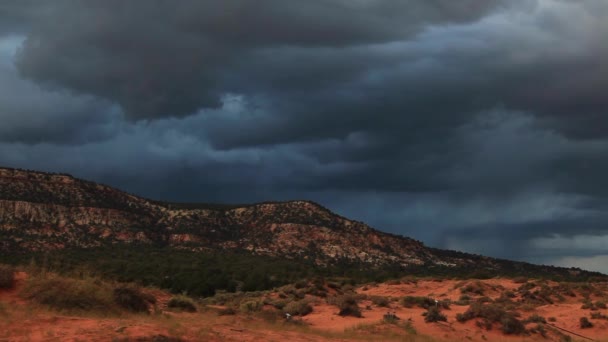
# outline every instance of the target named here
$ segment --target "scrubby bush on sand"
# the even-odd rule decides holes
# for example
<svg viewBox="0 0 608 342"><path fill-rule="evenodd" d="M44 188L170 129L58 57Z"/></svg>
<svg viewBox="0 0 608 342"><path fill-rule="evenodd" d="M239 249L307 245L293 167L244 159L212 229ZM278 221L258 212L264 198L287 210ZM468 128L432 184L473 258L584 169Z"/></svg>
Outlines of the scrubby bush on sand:
<svg viewBox="0 0 608 342"><path fill-rule="evenodd" d="M247 300L249 301L245 301L240 304L239 309L242 312L249 313L256 312L260 311L263 307L264 303L260 300Z"/></svg>
<svg viewBox="0 0 608 342"><path fill-rule="evenodd" d="M505 310L504 308L496 304L491 304L473 303L468 310L461 314L456 314L456 319L460 322L465 322L472 319L478 318L482 319L481 326L484 326L489 329L495 323L500 323L502 326L502 331L506 334L520 334L526 331L522 322L518 320L514 314Z"/></svg>
<svg viewBox="0 0 608 342"><path fill-rule="evenodd" d="M133 312L148 312L149 305L156 303L156 299L152 296L144 293L138 288L134 286L122 285L123 286L116 287L113 292L114 296L114 300L116 304L123 308Z"/></svg>
<svg viewBox="0 0 608 342"><path fill-rule="evenodd" d="M299 300L301 301L296 301L286 304L282 312L287 313L293 316L304 316L312 312L313 310L312 306L311 306L307 300Z"/></svg>
<svg viewBox="0 0 608 342"><path fill-rule="evenodd" d="M580 325L580 328L585 329L585 328L589 328L593 327L593 324L589 321L587 317L581 317L579 321Z"/></svg>
<svg viewBox="0 0 608 342"><path fill-rule="evenodd" d="M373 304L380 307L386 307L389 305L389 301L387 297L381 296L372 296L370 299Z"/></svg>
<svg viewBox="0 0 608 342"><path fill-rule="evenodd" d="M328 299L328 304L336 305L339 309L339 316L345 316L362 317L361 311L358 305L357 301L355 297L351 295L344 295Z"/></svg>
<svg viewBox="0 0 608 342"><path fill-rule="evenodd" d="M439 308L434 306L429 308L427 312L426 311L424 315L425 317L424 321L428 323L431 322L447 321L447 317L443 314L441 313Z"/></svg>
<svg viewBox="0 0 608 342"><path fill-rule="evenodd" d="M170 308L188 312L196 312L197 310L196 306L193 301L193 300L188 297L180 295L174 297L168 302L167 306Z"/></svg>

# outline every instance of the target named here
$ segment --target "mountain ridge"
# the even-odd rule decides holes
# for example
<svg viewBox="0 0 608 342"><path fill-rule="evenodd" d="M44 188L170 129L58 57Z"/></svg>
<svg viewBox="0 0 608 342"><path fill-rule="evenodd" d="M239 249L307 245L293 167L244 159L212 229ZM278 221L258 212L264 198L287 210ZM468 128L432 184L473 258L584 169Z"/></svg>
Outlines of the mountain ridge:
<svg viewBox="0 0 608 342"><path fill-rule="evenodd" d="M116 244L139 244L172 248L200 252L214 250L246 251L253 254L281 258L307 260L324 267L342 261L377 267L390 265L405 268L445 269L456 268L478 269L492 273L522 270L526 271L541 270L565 275L582 273L597 275L602 274L573 269L534 265L427 247L421 242L407 237L379 231L361 222L348 219L312 201L296 200L281 202L265 202L241 205L174 203L150 200L106 185L79 179L67 174L43 172L0 167L0 251L21 253L76 248L93 248Z"/></svg>

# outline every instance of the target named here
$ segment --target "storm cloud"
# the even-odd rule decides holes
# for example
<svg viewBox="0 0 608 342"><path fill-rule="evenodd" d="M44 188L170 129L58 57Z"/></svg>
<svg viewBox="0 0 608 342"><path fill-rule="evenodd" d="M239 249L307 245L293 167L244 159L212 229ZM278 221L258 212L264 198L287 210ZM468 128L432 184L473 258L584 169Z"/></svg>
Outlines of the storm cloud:
<svg viewBox="0 0 608 342"><path fill-rule="evenodd" d="M77 1L61 0L52 2L5 1L0 6L0 161L2 165L64 172L106 183L153 199L234 203L301 198L312 199L346 216L369 223L377 228L417 238L430 245L516 259L597 269L608 254L608 216L604 215L608 202L608 96L604 95L608 85L608 3L602 0L433 1L343 0L287 1Z"/></svg>

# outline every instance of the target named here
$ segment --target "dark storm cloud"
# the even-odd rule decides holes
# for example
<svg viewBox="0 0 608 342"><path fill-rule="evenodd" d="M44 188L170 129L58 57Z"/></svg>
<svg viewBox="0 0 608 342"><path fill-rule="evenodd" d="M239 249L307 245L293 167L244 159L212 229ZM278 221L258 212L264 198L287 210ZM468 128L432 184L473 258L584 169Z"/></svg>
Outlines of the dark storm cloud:
<svg viewBox="0 0 608 342"><path fill-rule="evenodd" d="M383 0L345 1L339 0L292 2L270 0L218 2L212 1L60 1L40 19L34 22L18 58L18 66L24 76L39 81L102 97L119 103L130 117L137 119L188 115L200 108L217 108L223 93L240 86L231 82L230 70L235 63L252 58L250 54L261 48L282 46L331 47L372 44L408 38L429 25L473 20L507 2L470 0L456 4L451 1L399 2ZM266 69L272 68L272 63L261 66Z"/></svg>
<svg viewBox="0 0 608 342"><path fill-rule="evenodd" d="M254 1L63 1L35 5L4 2L0 7L0 41L12 52L0 69L0 158L7 165L72 173L153 198L178 201L241 202L303 198L316 200L344 215L366 221L377 228L418 238L432 245L526 260L565 264L577 261L594 268L602 258L600 248L582 249L586 240L608 241L608 220L602 213L607 207L608 100L604 93L608 86L608 3L602 0L474 1Z"/></svg>

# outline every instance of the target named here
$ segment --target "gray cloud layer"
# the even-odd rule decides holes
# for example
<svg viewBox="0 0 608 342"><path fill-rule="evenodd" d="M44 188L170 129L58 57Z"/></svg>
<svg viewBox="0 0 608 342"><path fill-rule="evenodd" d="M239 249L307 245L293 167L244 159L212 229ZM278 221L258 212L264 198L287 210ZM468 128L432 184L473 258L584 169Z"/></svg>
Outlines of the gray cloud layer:
<svg viewBox="0 0 608 342"><path fill-rule="evenodd" d="M51 2L3 2L0 7L0 156L2 164L69 172L115 185L150 197L175 200L239 202L307 197L380 228L422 239L433 245L519 259L566 264L576 261L595 269L605 251L582 248L586 236L608 237L607 203L608 101L603 91L608 88L608 3L601 0L435 1L321 0L298 3L282 1L128 1L61 1Z"/></svg>

